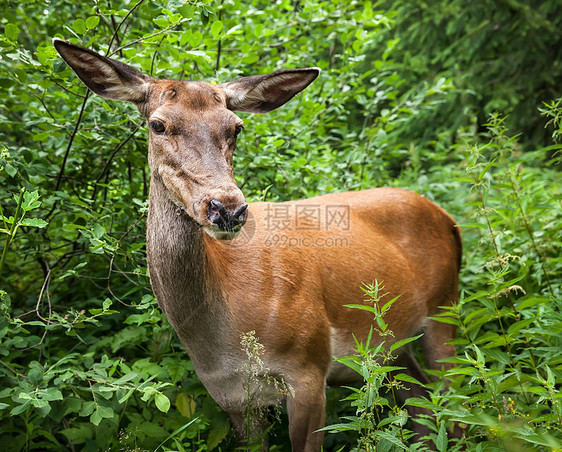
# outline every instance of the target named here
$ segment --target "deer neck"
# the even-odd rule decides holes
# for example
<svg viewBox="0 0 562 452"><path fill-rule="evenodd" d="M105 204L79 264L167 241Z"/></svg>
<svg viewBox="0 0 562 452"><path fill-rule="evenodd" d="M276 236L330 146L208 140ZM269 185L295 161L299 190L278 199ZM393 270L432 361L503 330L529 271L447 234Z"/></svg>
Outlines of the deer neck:
<svg viewBox="0 0 562 452"><path fill-rule="evenodd" d="M179 339L191 355L194 350L200 351L212 347L214 342L220 343L220 337L211 338L211 332L228 331L228 312L221 282L224 271L209 252L204 231L201 227L171 200L161 180L153 175L150 186L149 207L147 226L147 255L152 287L160 305L178 335ZM200 341L205 342L205 346L201 347Z"/></svg>

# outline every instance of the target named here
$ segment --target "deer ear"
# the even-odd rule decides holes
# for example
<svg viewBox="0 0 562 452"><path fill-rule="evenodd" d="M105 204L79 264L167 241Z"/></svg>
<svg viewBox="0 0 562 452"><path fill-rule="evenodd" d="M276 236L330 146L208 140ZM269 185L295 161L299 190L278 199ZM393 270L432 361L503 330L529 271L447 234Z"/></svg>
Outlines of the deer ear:
<svg viewBox="0 0 562 452"><path fill-rule="evenodd" d="M227 100L227 105L230 110L255 113L264 113L275 109L283 105L308 86L316 79L320 72L320 68L305 68L301 69L296 69L282 70L269 74L244 77L221 85L226 94Z"/></svg>
<svg viewBox="0 0 562 452"><path fill-rule="evenodd" d="M93 51L54 37L53 44L55 48L65 61L85 84L89 88L98 95L109 99L133 102L138 104L146 101L149 91L150 77L123 63L100 55Z"/></svg>

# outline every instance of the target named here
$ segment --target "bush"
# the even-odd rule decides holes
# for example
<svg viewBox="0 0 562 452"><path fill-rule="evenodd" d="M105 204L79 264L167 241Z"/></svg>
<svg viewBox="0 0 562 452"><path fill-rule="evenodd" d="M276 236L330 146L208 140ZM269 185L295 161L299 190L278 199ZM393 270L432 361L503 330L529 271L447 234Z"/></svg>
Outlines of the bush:
<svg viewBox="0 0 562 452"><path fill-rule="evenodd" d="M0 187L2 249L0 268L0 445L11 450L137 450L234 449L228 418L207 394L152 295L145 260L144 224L147 207L146 127L133 107L91 96L50 45L52 36L65 38L127 62L154 76L222 82L244 75L292 67L321 66L321 78L290 104L269 115L244 115L246 130L235 156L236 178L249 200L281 200L381 185L402 186L424 194L450 211L463 226L465 250L461 302L441 320L458 324L456 368L444 376L452 381L446 397L435 391L433 400L422 402L436 413L435 430L442 451L444 421L456 420L466 425L464 444L472 450L560 449L560 385L561 197L559 145L560 131L560 59L559 24L555 1L466 4L459 1L430 4L402 0L374 2L224 0L131 2L123 0L83 4L68 0L3 2L0 41ZM352 448L353 438L327 435L327 444ZM281 434L271 442L286 450L288 439Z"/></svg>

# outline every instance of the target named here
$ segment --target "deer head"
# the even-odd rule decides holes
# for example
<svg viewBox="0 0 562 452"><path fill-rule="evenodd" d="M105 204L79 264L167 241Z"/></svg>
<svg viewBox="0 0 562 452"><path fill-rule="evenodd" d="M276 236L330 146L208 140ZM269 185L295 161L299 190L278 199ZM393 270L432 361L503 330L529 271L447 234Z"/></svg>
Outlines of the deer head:
<svg viewBox="0 0 562 452"><path fill-rule="evenodd" d="M93 51L55 38L52 43L65 61L91 90L104 98L132 102L147 119L150 133L148 159L152 177L163 184L171 200L213 237L224 239L236 236L247 218L247 203L233 176L233 158L237 137L243 128L243 122L233 111L264 113L282 106L316 79L320 71L316 68L282 70L269 74L246 77L218 85L204 82L158 80L140 72L130 66L98 54Z"/></svg>

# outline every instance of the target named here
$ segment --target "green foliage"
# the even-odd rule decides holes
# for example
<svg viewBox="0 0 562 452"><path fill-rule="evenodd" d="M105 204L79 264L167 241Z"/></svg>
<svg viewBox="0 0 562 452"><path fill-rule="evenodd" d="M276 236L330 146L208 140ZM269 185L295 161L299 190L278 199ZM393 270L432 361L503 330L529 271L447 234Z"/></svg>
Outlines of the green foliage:
<svg viewBox="0 0 562 452"><path fill-rule="evenodd" d="M404 427L408 418L407 412L396 403L395 389L404 388L402 381L417 383L413 377L401 373L394 375L390 374L405 368L391 365L394 359L392 352L420 337L409 338L395 342L387 347L387 339L394 336L388 325L384 320L384 315L396 301L398 297L386 302L383 306L379 306L381 298L378 293L383 288L382 283L375 282L375 284L364 289L372 304L349 305L350 308L365 310L373 314L373 319L377 326L371 329L365 343L355 338L357 355L336 358L337 362L344 364L359 374L364 381L364 385L359 388L350 388L351 394L345 399L351 401L351 406L355 407L356 415L343 417L347 422L327 426L323 430L332 433L347 431L354 431L358 433L358 442L353 451L388 450L394 446L402 450L408 448L407 441L412 435ZM391 394L394 404L389 411L389 402L381 390L385 390ZM374 330L376 339L372 340Z"/></svg>
<svg viewBox="0 0 562 452"><path fill-rule="evenodd" d="M468 233L478 231L478 259L471 258L465 275L470 277L470 290L465 290L460 302L445 318L458 324L459 337L456 344L464 351L453 361L458 365L448 373L459 384L457 394L466 397L462 409L452 416L469 425L483 426L487 431L488 440L496 442L492 450L502 450L518 441L520 449L533 445L539 450L559 449L562 445L561 426L561 395L559 387L562 376L560 345L562 336L561 300L562 276L559 256L562 245L559 226L561 218L559 173L546 165L536 165L546 154L544 149L534 152L521 153L516 138L509 136L502 118L495 115L490 118L484 142L467 147L466 182L471 185L471 208L472 222L463 226Z"/></svg>
<svg viewBox="0 0 562 452"><path fill-rule="evenodd" d="M443 151L457 140L458 128L469 124L474 116L479 125L485 123L489 115L497 111L509 114L508 127L517 133L523 132L522 146L526 149L541 147L550 139L544 128L545 120L534 113L541 102L550 102L561 95L555 81L562 75L562 38L556 32L562 25L562 18L556 12L560 6L557 0L497 2L493 0L484 0L477 5L461 0L416 1L412 0L390 0L382 2L384 7L395 12L393 27L378 35L375 41L374 55L389 54L380 69L389 71L394 82L396 98L404 105L406 112L392 130L390 140L398 146L408 144L403 134L415 143L422 142L424 147L437 147ZM422 105L416 101L424 92L434 101ZM377 109L370 112L375 117L388 107L383 104Z"/></svg>
<svg viewBox="0 0 562 452"><path fill-rule="evenodd" d="M320 0L316 2L244 0L74 2L70 0L0 1L0 203L2 255L0 269L0 448L14 450L227 450L235 448L227 417L208 396L151 294L145 259L144 223L147 207L146 128L134 107L90 95L52 48L51 37L62 37L125 61L157 78L206 79L220 83L241 76L293 67L321 66L320 79L288 105L269 115L244 115L245 131L235 156L235 176L249 200L298 198L326 192L390 185L407 187L437 201L461 222L465 248L461 301L440 320L458 324L456 368L443 375L452 382L444 395L436 382L431 401L412 401L432 410L436 417L428 420L437 450L444 450L449 420L462 422L468 450L549 450L561 448L561 318L562 255L560 159L560 15L556 0L492 2L388 0L383 2ZM384 431L394 448L407 440L400 410L392 410ZM363 406L363 414L385 403L373 392L378 404ZM360 397L340 403L356 411ZM370 350L361 355L377 369ZM279 449L287 449L286 437L278 436ZM385 372L365 374L374 381ZM328 435L327 444L343 447Z"/></svg>

